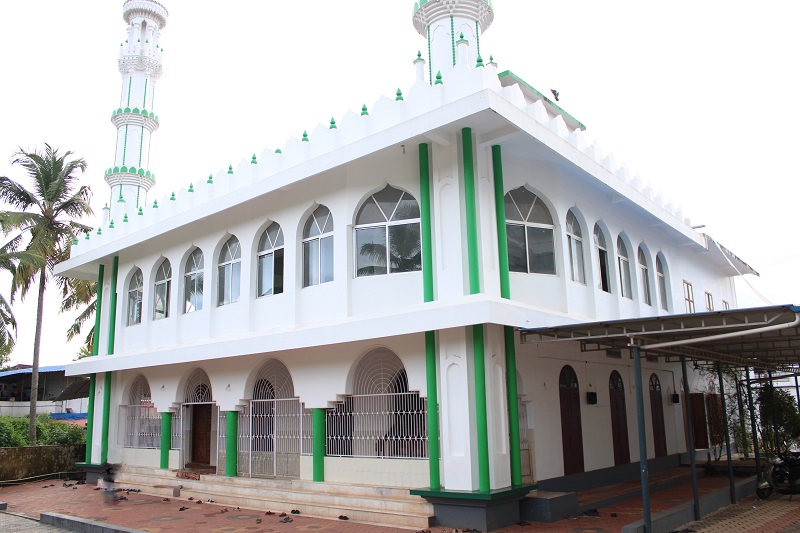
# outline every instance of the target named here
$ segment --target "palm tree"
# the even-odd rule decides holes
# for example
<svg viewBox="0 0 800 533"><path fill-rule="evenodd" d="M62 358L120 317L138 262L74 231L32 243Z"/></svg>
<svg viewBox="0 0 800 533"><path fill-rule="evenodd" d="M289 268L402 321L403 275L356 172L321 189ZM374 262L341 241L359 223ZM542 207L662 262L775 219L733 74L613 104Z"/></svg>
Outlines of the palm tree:
<svg viewBox="0 0 800 533"><path fill-rule="evenodd" d="M0 294L0 367L4 366L8 361L8 357L15 347L15 340L13 335L16 331L16 322L10 304L2 294ZM25 252L12 252L8 250L17 244L13 241L0 247L0 271L5 270L13 275L19 263L28 264L35 266L42 264L41 258L32 254Z"/></svg>
<svg viewBox="0 0 800 533"><path fill-rule="evenodd" d="M92 322L96 308L96 302L97 282L71 278L59 277L58 282L63 297L60 309L61 313L68 311L79 310L81 311L67 331L67 341L71 340L80 334L84 324L88 322L92 324L87 333L79 355L87 351L91 354L94 336L94 326Z"/></svg>
<svg viewBox="0 0 800 533"><path fill-rule="evenodd" d="M14 271L11 301L18 289L23 300L38 276L38 297L32 367L29 427L29 443L36 444L35 424L38 389L38 375L45 288L56 264L68 258L71 244L74 236L90 229L75 220L93 213L89 204L91 192L88 186L77 186L78 172L84 172L88 164L81 158L74 158L71 151L61 153L46 143L44 152L19 150L12 158L11 163L21 165L32 182L31 190L7 177L0 176L0 200L14 210L0 212L0 228L6 233L16 233L11 249L16 250L17 246L24 247L24 251L41 257L43 261L40 266L20 263Z"/></svg>

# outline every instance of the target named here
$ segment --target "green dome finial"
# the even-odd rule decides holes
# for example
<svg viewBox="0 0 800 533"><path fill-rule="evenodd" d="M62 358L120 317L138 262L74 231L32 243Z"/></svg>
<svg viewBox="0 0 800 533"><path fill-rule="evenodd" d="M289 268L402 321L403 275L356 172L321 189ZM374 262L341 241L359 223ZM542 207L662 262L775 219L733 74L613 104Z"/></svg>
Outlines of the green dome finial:
<svg viewBox="0 0 800 533"><path fill-rule="evenodd" d="M330 124L329 129L337 129L336 123L334 118L332 117L330 121Z"/></svg>
<svg viewBox="0 0 800 533"><path fill-rule="evenodd" d="M282 154L282 150L279 148L278 147L275 151L275 154Z"/></svg>
<svg viewBox="0 0 800 533"><path fill-rule="evenodd" d="M85 240L89 240L90 238L90 233L91 232L87 231L85 233Z"/></svg>
<svg viewBox="0 0 800 533"><path fill-rule="evenodd" d="M304 142L309 142L309 138L308 137L307 131L304 130L301 141Z"/></svg>
<svg viewBox="0 0 800 533"><path fill-rule="evenodd" d="M110 221L109 228L112 229L115 227L113 219Z"/></svg>
<svg viewBox="0 0 800 533"><path fill-rule="evenodd" d="M362 105L361 114L361 116L368 116L369 114L368 110L366 104Z"/></svg>
<svg viewBox="0 0 800 533"><path fill-rule="evenodd" d="M434 85L441 85L443 84L441 71L437 71L436 77Z"/></svg>
<svg viewBox="0 0 800 533"><path fill-rule="evenodd" d="M464 39L464 35L463 32L460 32L460 37L459 35L460 39L464 40L462 39Z"/></svg>
<svg viewBox="0 0 800 533"><path fill-rule="evenodd" d="M189 185L188 191L189 193L193 193L194 192L193 183L190 183L190 187Z"/></svg>
<svg viewBox="0 0 800 533"><path fill-rule="evenodd" d="M153 207L153 209L158 209L158 204L157 200L154 200Z"/></svg>
<svg viewBox="0 0 800 533"><path fill-rule="evenodd" d="M482 59L480 55L478 55L476 66L476 68L483 67L484 67L484 64Z"/></svg>
<svg viewBox="0 0 800 533"><path fill-rule="evenodd" d="M228 174L232 174L234 173L232 165L229 165Z"/></svg>
<svg viewBox="0 0 800 533"><path fill-rule="evenodd" d="M211 174L210 174L208 178L206 183L209 184L213 184L213 178Z"/></svg>
<svg viewBox="0 0 800 533"><path fill-rule="evenodd" d="M79 242L76 236L74 237L72 242L73 246L77 246L79 243Z"/></svg>
<svg viewBox="0 0 800 533"><path fill-rule="evenodd" d="M103 228L99 227L98 226L97 235L102 235L102 229Z"/></svg>
<svg viewBox="0 0 800 533"><path fill-rule="evenodd" d="M175 192L173 191L170 198L170 201L175 201L176 199Z"/></svg>
<svg viewBox="0 0 800 533"><path fill-rule="evenodd" d="M137 215L142 216L143 216L143 208L140 206L138 210L138 211Z"/></svg>
<svg viewBox="0 0 800 533"><path fill-rule="evenodd" d="M402 93L402 91L398 88L396 92L396 101L403 101L404 99Z"/></svg>
<svg viewBox="0 0 800 533"><path fill-rule="evenodd" d="M251 164L257 164L257 160L255 152L252 156L251 160Z"/></svg>
<svg viewBox="0 0 800 533"><path fill-rule="evenodd" d="M123 218L123 223L127 223L129 221L128 216L126 213Z"/></svg>

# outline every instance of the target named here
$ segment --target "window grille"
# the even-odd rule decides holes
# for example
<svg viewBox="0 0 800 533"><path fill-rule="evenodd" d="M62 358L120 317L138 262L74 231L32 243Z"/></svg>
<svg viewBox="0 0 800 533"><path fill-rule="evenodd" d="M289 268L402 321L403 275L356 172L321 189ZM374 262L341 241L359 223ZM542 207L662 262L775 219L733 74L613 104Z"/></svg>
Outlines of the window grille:
<svg viewBox="0 0 800 533"><path fill-rule="evenodd" d="M160 447L161 429L161 416L152 403L149 385L145 377L140 374L135 379L131 388L128 405L120 406L125 422L125 428L124 447L131 448L154 449Z"/></svg>
<svg viewBox="0 0 800 533"><path fill-rule="evenodd" d="M202 369L196 368L192 372L187 382L184 397L184 403L212 403L211 385L207 374Z"/></svg>
<svg viewBox="0 0 800 533"><path fill-rule="evenodd" d="M171 444L170 446L172 450L181 450L182 443L183 427L182 413L183 409L180 408L172 413L171 436Z"/></svg>

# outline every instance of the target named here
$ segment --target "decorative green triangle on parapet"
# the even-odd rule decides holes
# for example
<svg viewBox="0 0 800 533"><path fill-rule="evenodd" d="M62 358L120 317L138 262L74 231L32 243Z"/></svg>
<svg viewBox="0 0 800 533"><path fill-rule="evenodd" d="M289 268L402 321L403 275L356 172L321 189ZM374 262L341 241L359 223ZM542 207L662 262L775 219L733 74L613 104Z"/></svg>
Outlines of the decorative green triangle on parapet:
<svg viewBox="0 0 800 533"><path fill-rule="evenodd" d="M304 130L301 141L304 142L309 142L309 138L308 137L307 131Z"/></svg>
<svg viewBox="0 0 800 533"><path fill-rule="evenodd" d="M368 116L369 114L366 104L364 104L363 106L362 104L361 115L362 116Z"/></svg>
<svg viewBox="0 0 800 533"><path fill-rule="evenodd" d="M396 92L396 101L403 101L404 99L402 93L402 91L398 88Z"/></svg>
<svg viewBox="0 0 800 533"><path fill-rule="evenodd" d="M76 236L74 237L72 242L73 246L77 246L79 243L79 242Z"/></svg>
<svg viewBox="0 0 800 533"><path fill-rule="evenodd" d="M330 121L330 124L329 129L337 129L336 123L334 118L332 117Z"/></svg>
<svg viewBox="0 0 800 533"><path fill-rule="evenodd" d="M232 165L229 165L228 174L232 174L234 173Z"/></svg>

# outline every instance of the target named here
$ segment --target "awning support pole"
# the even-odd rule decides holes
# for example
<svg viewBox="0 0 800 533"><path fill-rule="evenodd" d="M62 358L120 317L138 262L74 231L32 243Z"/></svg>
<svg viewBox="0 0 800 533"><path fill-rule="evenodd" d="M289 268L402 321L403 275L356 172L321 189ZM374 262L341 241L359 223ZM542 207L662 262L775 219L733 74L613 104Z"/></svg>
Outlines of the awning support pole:
<svg viewBox="0 0 800 533"><path fill-rule="evenodd" d="M771 370L768 374L770 386L770 399L773 407L772 408L773 437L775 449L775 454L779 455L781 450L780 450L778 433L777 410L775 407L775 391L773 377Z"/></svg>
<svg viewBox="0 0 800 533"><path fill-rule="evenodd" d="M730 499L731 503L736 503L736 498L735 485L733 471L731 449L731 444L729 430L728 417L726 405L723 374L722 367L722 363L718 361L717 364L717 370L719 383L723 421L723 427L725 438L728 473L730 489Z"/></svg>
<svg viewBox="0 0 800 533"><path fill-rule="evenodd" d="M736 395L738 406L739 418L741 434L742 436L746 436L746 425L744 412L742 388L743 385L737 374L736 385ZM739 452L743 452L746 457L749 453L749 450L746 441L741 443L743 449Z"/></svg>
<svg viewBox="0 0 800 533"><path fill-rule="evenodd" d="M753 442L753 446L756 466L756 473L757 483L761 481L761 464L755 413L753 402L750 374L750 369L746 367L746 381L748 401L748 406L750 413L750 422Z"/></svg>
<svg viewBox="0 0 800 533"><path fill-rule="evenodd" d="M689 398L688 375L686 361L686 357L682 354L681 362L684 392L684 405L687 419L688 441L688 449L690 460L693 495L694 520L700 520L699 493L696 465L692 410Z"/></svg>
<svg viewBox="0 0 800 533"><path fill-rule="evenodd" d="M642 491L642 497L644 528L645 533L652 533L651 522L650 495L647 456L646 433L645 424L641 356L639 346L634 346L631 348L634 361L634 368L635 382L639 448L639 456Z"/></svg>
<svg viewBox="0 0 800 533"><path fill-rule="evenodd" d="M798 382L798 378L797 373L794 377L795 381L796 393L797 400L799 410L800 408L800 385Z"/></svg>

